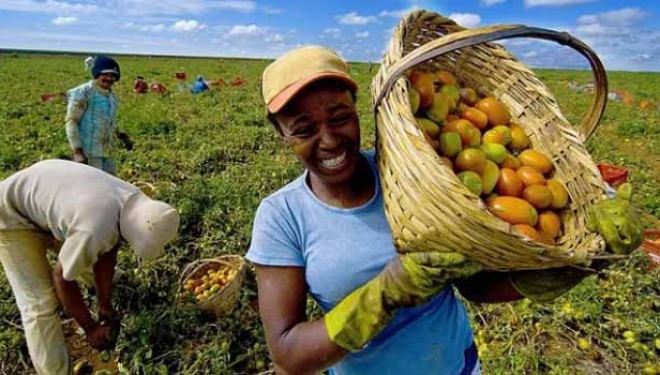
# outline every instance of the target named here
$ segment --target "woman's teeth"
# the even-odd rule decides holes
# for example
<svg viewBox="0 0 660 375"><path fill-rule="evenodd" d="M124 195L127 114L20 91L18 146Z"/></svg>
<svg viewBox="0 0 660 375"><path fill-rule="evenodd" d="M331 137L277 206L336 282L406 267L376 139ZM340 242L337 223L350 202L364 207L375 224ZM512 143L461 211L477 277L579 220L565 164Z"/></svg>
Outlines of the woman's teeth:
<svg viewBox="0 0 660 375"><path fill-rule="evenodd" d="M342 154L334 158L330 159L325 159L320 162L323 167L328 168L330 169L335 168L340 165L345 161L346 157L346 152L343 152Z"/></svg>

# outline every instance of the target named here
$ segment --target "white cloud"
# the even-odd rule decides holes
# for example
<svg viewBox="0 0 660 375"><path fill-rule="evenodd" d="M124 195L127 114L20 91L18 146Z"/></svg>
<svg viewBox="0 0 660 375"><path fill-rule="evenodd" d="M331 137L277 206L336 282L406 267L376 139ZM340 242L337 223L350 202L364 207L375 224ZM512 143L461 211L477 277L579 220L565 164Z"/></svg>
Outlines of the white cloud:
<svg viewBox="0 0 660 375"><path fill-rule="evenodd" d="M284 12L283 10L278 8L264 7L263 9L264 13L274 15L278 14L282 14Z"/></svg>
<svg viewBox="0 0 660 375"><path fill-rule="evenodd" d="M523 54L523 57L528 58L532 58L538 56L539 53L537 51L533 50L534 51L529 51Z"/></svg>
<svg viewBox="0 0 660 375"><path fill-rule="evenodd" d="M323 30L324 35L325 34L336 35L340 33L340 29L338 28L327 28Z"/></svg>
<svg viewBox="0 0 660 375"><path fill-rule="evenodd" d="M253 1L217 1L215 2L210 2L209 8L230 10L242 12L251 12L256 10L256 3ZM271 11L276 11L275 9L271 9Z"/></svg>
<svg viewBox="0 0 660 375"><path fill-rule="evenodd" d="M99 11L99 7L93 4L71 3L53 0L40 1L26 0L2 0L0 3L0 9L14 11L53 14L87 14Z"/></svg>
<svg viewBox="0 0 660 375"><path fill-rule="evenodd" d="M614 27L605 25L598 23L594 23L592 24L580 25L576 27L575 31L577 35L578 34L588 36L617 36L628 35L633 31L629 28L625 27Z"/></svg>
<svg viewBox="0 0 660 375"><path fill-rule="evenodd" d="M369 37L369 35L370 35L368 31L363 31L365 32L356 32L354 37L362 39Z"/></svg>
<svg viewBox="0 0 660 375"><path fill-rule="evenodd" d="M115 8L127 14L135 16L154 15L171 15L194 14L202 14L216 10L222 10L246 13L254 12L257 7L255 1L215 1L193 0L182 1L178 0L161 0L157 1L143 0L113 0Z"/></svg>
<svg viewBox="0 0 660 375"><path fill-rule="evenodd" d="M373 16L359 16L356 12L353 12L335 17L340 24L355 25L364 25L376 22L377 18Z"/></svg>
<svg viewBox="0 0 660 375"><path fill-rule="evenodd" d="M582 16L577 21L582 24L594 24L598 23L613 26L627 26L635 23L641 20L647 16L646 12L638 8L623 8L623 9L597 14L590 14Z"/></svg>
<svg viewBox="0 0 660 375"><path fill-rule="evenodd" d="M171 31L183 32L198 31L206 28L206 24L201 24L196 20L179 20L174 23L171 27Z"/></svg>
<svg viewBox="0 0 660 375"><path fill-rule="evenodd" d="M597 1L595 0L524 0L525 7L546 6L563 6L579 4L587 3Z"/></svg>
<svg viewBox="0 0 660 375"><path fill-rule="evenodd" d="M491 6L496 4L505 2L507 0L481 0L481 3L486 6Z"/></svg>
<svg viewBox="0 0 660 375"><path fill-rule="evenodd" d="M284 41L284 37L282 35L278 34L272 34L274 35L270 35L264 38L264 41L267 42L271 43L274 42L282 42Z"/></svg>
<svg viewBox="0 0 660 375"><path fill-rule="evenodd" d="M417 6L413 6L413 7L407 9L391 11L382 11L379 13L379 17L386 17L395 18L399 19L402 18L411 12L419 9L421 8Z"/></svg>
<svg viewBox="0 0 660 375"><path fill-rule="evenodd" d="M145 32L153 32L157 33L162 32L166 30L166 25L162 24L148 25L137 25L132 23L128 23L126 26L133 29Z"/></svg>
<svg viewBox="0 0 660 375"><path fill-rule="evenodd" d="M448 17L460 25L469 28L475 27L479 25L481 21L481 17L477 14L467 13L452 13Z"/></svg>
<svg viewBox="0 0 660 375"><path fill-rule="evenodd" d="M52 24L54 25L61 26L72 25L76 23L77 23L78 19L77 17L64 17L60 16L52 20Z"/></svg>
<svg viewBox="0 0 660 375"><path fill-rule="evenodd" d="M579 25L574 29L576 33L583 36L607 36L620 37L628 35L634 32L631 26L635 25L639 21L647 16L647 13L637 8L625 8L621 9L602 13L584 15L578 18Z"/></svg>
<svg viewBox="0 0 660 375"><path fill-rule="evenodd" d="M239 25L233 26L229 32L229 35L249 36L253 36L262 35L266 33L266 29L253 24L251 25Z"/></svg>

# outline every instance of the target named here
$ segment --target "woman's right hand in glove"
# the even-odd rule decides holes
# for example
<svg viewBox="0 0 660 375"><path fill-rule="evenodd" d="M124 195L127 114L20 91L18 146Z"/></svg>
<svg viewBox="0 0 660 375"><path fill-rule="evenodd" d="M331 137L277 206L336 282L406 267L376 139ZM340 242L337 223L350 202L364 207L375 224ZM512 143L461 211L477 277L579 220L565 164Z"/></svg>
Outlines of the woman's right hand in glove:
<svg viewBox="0 0 660 375"><path fill-rule="evenodd" d="M449 285L450 281L470 277L481 270L480 264L470 260L460 253L420 252L397 255L391 260L379 275L364 285L352 292L325 315L326 330L331 341L344 348L353 351L361 349L368 342L393 318L395 311L401 308L416 306L427 302Z"/></svg>

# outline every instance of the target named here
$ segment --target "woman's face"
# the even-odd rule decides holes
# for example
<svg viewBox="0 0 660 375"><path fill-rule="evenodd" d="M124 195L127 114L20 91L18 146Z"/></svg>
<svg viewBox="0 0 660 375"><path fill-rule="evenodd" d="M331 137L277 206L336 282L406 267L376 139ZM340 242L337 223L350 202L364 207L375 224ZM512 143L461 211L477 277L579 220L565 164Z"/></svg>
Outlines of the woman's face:
<svg viewBox="0 0 660 375"><path fill-rule="evenodd" d="M282 112L275 115L275 119L279 125L286 142L293 150L304 166L317 178L322 182L328 185L334 186L348 183L356 168L359 153L360 141L359 121L351 92L330 82L321 82L310 87L299 93L289 105Z"/></svg>

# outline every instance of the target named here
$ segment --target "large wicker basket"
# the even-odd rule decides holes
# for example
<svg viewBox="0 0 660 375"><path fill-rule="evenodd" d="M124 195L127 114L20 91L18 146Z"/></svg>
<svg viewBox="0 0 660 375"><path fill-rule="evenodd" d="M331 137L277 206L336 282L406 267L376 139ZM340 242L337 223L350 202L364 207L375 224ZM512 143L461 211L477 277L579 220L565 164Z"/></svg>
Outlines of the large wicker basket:
<svg viewBox="0 0 660 375"><path fill-rule="evenodd" d="M604 242L600 236L586 229L586 208L604 196L604 183L596 166L584 146L585 141L595 129L606 105L607 82L604 68L594 52L583 43L567 34L544 29L513 25L466 29L439 14L418 10L406 16L396 29L379 71L372 84L373 103L376 116L377 157L384 196L386 214L392 230L394 243L400 252L425 250L460 251L493 270L540 269L569 265L588 266L591 259L604 257ZM473 88L481 95L494 96L508 106L513 119L521 125L530 139L531 147L551 157L555 168L554 177L566 185L571 203L562 213L562 232L555 245L547 245L528 239L513 231L512 226L489 213L481 199L467 190L451 169L443 164L418 127L410 107L407 81L404 75L412 67L422 70L446 70L452 72L463 84ZM573 128L562 114L555 100L540 79L527 67L494 41L516 37L530 37L555 41L573 48L587 58L593 71L596 89L592 106L579 129Z"/></svg>
<svg viewBox="0 0 660 375"><path fill-rule="evenodd" d="M197 302L197 304L202 311L216 316L220 316L229 313L236 305L239 299L245 271L245 262L242 256L238 255L224 255L219 257L199 260L192 262L185 267L181 275L180 285L183 286L188 279L201 277L206 274L210 270L216 270L225 267L236 270L236 276L232 279L217 292L213 294L208 298Z"/></svg>

